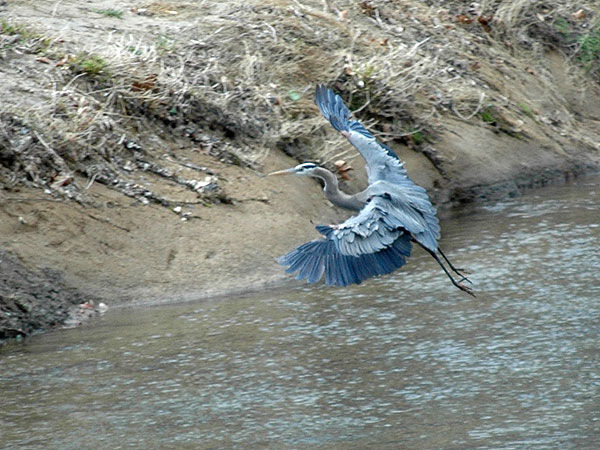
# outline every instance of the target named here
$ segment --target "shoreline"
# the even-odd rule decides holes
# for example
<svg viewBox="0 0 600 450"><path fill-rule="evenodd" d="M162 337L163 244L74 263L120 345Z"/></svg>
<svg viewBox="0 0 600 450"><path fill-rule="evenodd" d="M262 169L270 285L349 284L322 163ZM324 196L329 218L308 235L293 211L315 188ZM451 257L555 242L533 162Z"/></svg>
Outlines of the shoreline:
<svg viewBox="0 0 600 450"><path fill-rule="evenodd" d="M300 283L284 272L283 268L277 267L280 271L269 279L242 286L233 284L229 286L218 288L214 285L209 289L185 287L176 291L169 287L165 287L162 292L147 290L140 286L124 290L108 291L104 288L92 287L88 283L66 282L70 274L58 272L41 266L24 265L19 258L3 250L0 255L4 276L0 291L0 344L28 337L46 331L77 326L86 326L89 319L101 313L97 306L104 302L111 309L149 307L204 301L217 301L222 298L240 295L246 295L286 288L286 286L296 286ZM492 199L485 195L478 196L478 200L455 207L446 206L440 209L440 221L467 208L525 194L546 186L561 185L580 178L599 176L600 172L596 169L588 171L565 172L551 178L544 177L542 182L532 180L528 183L506 182L520 187L516 190L504 191L488 187L495 195ZM11 272L19 274L19 281L7 276L9 266ZM40 319L39 308L43 306L43 319ZM28 306L23 303L19 298L27 298ZM509 192L499 196L497 192Z"/></svg>

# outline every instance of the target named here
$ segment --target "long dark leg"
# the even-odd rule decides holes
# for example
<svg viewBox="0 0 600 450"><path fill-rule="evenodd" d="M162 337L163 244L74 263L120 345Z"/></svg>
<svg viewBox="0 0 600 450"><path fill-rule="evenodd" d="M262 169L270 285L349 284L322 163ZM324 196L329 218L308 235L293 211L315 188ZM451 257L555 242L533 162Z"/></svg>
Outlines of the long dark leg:
<svg viewBox="0 0 600 450"><path fill-rule="evenodd" d="M438 251L443 258L449 266L451 270L461 277L461 280L458 282L466 281L472 284L472 282L463 274L468 273L470 272L466 271L468 270L455 268L451 262L444 253L441 249L442 248L438 247Z"/></svg>
<svg viewBox="0 0 600 450"><path fill-rule="evenodd" d="M474 297L475 295L471 288L466 286L461 283L462 280L457 282L452 276L440 259L436 253L427 248L420 244L422 248L423 248L435 259L442 268L451 281L456 287Z"/></svg>

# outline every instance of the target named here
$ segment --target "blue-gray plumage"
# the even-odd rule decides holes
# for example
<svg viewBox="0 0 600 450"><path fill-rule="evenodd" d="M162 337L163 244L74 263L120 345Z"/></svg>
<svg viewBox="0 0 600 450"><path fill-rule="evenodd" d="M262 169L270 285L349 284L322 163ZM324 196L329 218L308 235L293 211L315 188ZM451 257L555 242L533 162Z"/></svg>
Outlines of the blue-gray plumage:
<svg viewBox="0 0 600 450"><path fill-rule="evenodd" d="M335 205L359 212L339 225L317 226L324 239L307 242L279 259L282 265L289 266L286 272L293 273L298 272L297 279L306 279L311 283L319 281L325 275L326 284L343 286L360 283L368 278L389 273L403 266L412 249L412 242L416 242L435 258L455 286L474 296L471 289L461 283L468 280L459 269L455 268L438 246L440 228L435 209L431 203L425 189L416 185L408 176L402 162L390 148L378 142L372 134L357 121L350 120L350 112L340 97L323 85L316 88L316 102L324 117L353 144L366 161L369 185L364 191L351 195L340 190L336 176L328 170L313 163L303 163L293 168L275 172L269 175L304 175L319 178L324 182L324 194ZM457 282L438 257L438 253L461 279Z"/></svg>

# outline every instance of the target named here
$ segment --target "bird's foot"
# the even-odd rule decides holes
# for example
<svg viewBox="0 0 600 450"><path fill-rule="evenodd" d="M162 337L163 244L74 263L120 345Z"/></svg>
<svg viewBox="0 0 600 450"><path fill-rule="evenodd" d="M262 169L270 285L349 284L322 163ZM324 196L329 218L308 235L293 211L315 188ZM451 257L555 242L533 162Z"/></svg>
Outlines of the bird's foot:
<svg viewBox="0 0 600 450"><path fill-rule="evenodd" d="M465 274L470 274L471 272L465 269L452 268L452 269L457 275L461 277L460 281L458 282L460 283L464 281L469 282L467 283L474 284L468 278Z"/></svg>
<svg viewBox="0 0 600 450"><path fill-rule="evenodd" d="M466 286L460 282L454 282L454 285L461 290L465 292L473 297L476 297L473 290L470 287Z"/></svg>
<svg viewBox="0 0 600 450"><path fill-rule="evenodd" d="M464 281L468 282L469 284L473 284L472 281L462 274L458 274L462 277L459 281L459 283L462 283Z"/></svg>

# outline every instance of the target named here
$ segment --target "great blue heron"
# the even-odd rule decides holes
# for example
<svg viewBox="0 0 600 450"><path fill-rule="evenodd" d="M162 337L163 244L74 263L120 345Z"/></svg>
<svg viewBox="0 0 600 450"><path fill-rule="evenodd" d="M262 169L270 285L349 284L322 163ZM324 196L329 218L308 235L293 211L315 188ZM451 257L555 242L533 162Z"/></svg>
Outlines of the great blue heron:
<svg viewBox="0 0 600 450"><path fill-rule="evenodd" d="M409 179L403 164L392 149L376 140L372 134L357 121L349 120L350 112L341 98L322 84L316 88L316 103L330 124L351 142L365 159L369 185L365 190L353 195L347 194L339 189L337 178L332 172L313 163L304 163L292 168L275 172L268 175L303 175L321 179L324 183L324 194L336 206L360 212L340 224L327 226L319 224L316 228L324 238L307 242L279 259L280 263L288 267L287 273L298 272L297 279L306 279L311 283L319 281L324 273L326 284L343 286L360 283L368 278L389 273L403 266L412 249L412 242L416 242L436 260L456 287L474 296L473 291L461 282L468 280L459 269L455 268L439 247L440 228L436 213L425 190ZM457 281L443 263L440 256L461 279Z"/></svg>

